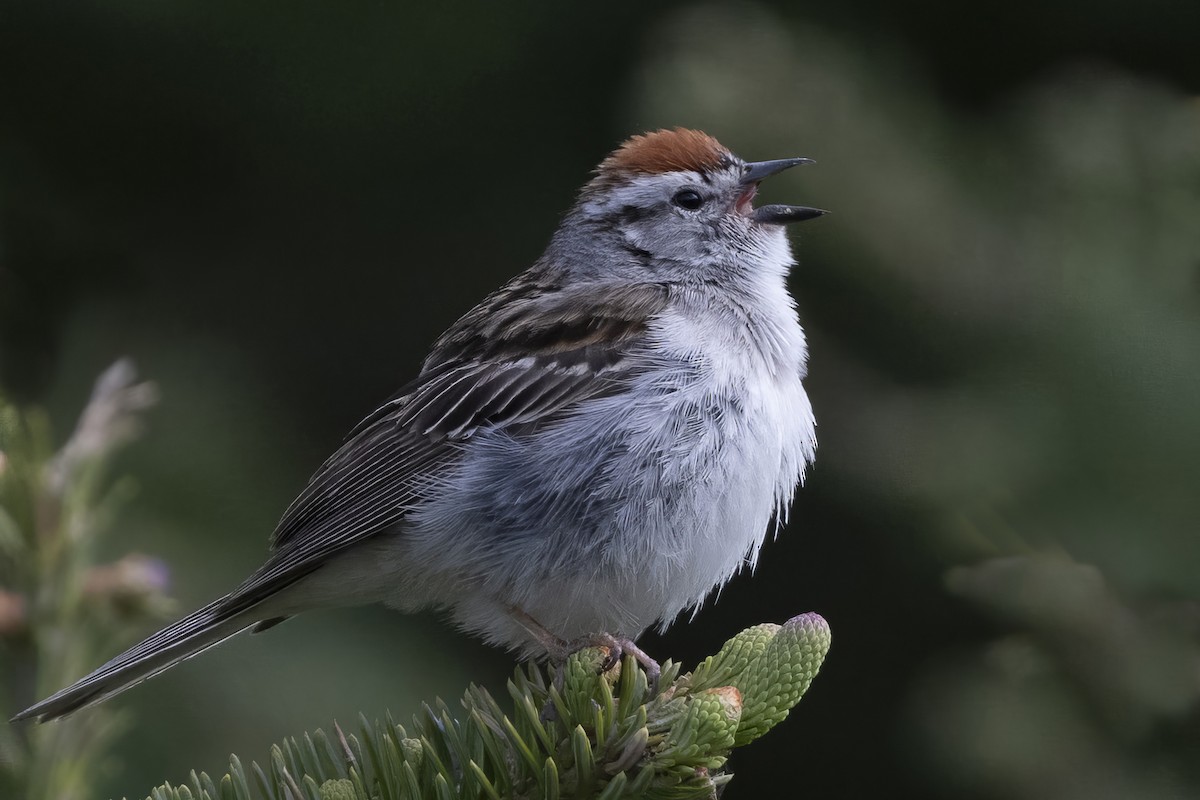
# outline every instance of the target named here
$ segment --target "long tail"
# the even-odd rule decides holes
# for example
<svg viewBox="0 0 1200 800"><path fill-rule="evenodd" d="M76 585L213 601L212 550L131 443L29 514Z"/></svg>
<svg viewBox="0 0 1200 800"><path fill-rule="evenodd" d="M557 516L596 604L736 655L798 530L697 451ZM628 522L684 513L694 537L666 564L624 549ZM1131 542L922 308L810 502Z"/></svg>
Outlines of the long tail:
<svg viewBox="0 0 1200 800"><path fill-rule="evenodd" d="M82 708L98 703L126 690L254 625L264 616L253 606L230 613L230 595L208 605L172 624L116 657L77 682L16 715L12 722L36 717L41 722L64 716Z"/></svg>

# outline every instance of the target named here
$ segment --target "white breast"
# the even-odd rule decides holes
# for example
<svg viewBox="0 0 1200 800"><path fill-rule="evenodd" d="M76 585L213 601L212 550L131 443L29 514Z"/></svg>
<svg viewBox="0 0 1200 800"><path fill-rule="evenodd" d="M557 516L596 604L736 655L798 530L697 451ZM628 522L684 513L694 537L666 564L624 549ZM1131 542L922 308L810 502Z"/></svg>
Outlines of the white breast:
<svg viewBox="0 0 1200 800"><path fill-rule="evenodd" d="M675 559L658 564L665 572L667 594L664 605L672 609L662 622L667 623L679 611L697 604L744 566L753 566L760 547L772 525L772 517L782 520L815 449L815 424L811 406L802 384L806 351L804 338L789 297L779 286L766 303L753 303L759 313L749 314L737 302L721 307L708 306L700 316L693 312L665 315L661 331L663 347L703 367L700 375L679 390L675 413L686 414L688 409L716 404L722 409L714 431L689 443L701 452L707 468L692 476L695 515L682 514L671 522L679 528L661 533L661 538L680 538Z"/></svg>

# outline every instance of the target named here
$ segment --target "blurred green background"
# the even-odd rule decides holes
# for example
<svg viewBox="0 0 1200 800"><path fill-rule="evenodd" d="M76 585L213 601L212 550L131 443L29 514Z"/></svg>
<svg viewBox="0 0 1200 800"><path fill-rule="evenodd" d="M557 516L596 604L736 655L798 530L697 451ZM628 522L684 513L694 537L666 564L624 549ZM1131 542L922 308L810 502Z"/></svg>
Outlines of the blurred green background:
<svg viewBox="0 0 1200 800"><path fill-rule="evenodd" d="M800 263L791 280L813 348L809 386L820 425L818 462L781 538L694 620L643 642L649 653L692 662L747 625L815 609L831 621L835 645L818 681L788 723L734 758L730 798L788 795L1021 798L1200 797L1200 55L1200 3L1008 2L686 4L55 2L0 1L0 383L11 396L49 406L64 436L98 371L124 353L160 386L163 400L121 466L141 484L109 555L137 549L166 559L180 606L193 607L234 586L262 557L273 523L310 474L359 418L413 375L432 338L490 290L534 260L590 168L627 134L662 126L699 126L750 160L805 155L819 163L771 182L765 197L831 208L833 214L796 231ZM427 618L363 609L315 614L207 654L120 698L137 716L96 793L137 796L193 767L219 773L229 751L260 759L271 741L365 711L412 712L424 697L456 697L469 679L501 690L510 659Z"/></svg>

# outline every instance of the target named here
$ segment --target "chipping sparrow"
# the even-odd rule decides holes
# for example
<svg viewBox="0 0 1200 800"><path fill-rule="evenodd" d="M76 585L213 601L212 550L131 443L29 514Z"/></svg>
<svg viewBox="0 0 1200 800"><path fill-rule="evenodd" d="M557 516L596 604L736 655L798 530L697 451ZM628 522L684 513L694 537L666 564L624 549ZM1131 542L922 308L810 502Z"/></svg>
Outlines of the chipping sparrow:
<svg viewBox="0 0 1200 800"><path fill-rule="evenodd" d="M759 181L808 159L745 163L705 133L677 128L632 137L602 162L538 261L455 323L435 344L418 377L359 424L282 516L266 563L231 593L160 631L68 688L16 715L51 719L103 700L245 629L262 630L311 607L381 602L407 611L441 608L461 627L528 656L562 655L572 640L607 641L654 665L631 641L651 625L665 626L755 560L773 518L782 519L815 449L813 414L803 387L807 345L784 280L793 261L783 226L824 212L794 205L751 206Z"/></svg>

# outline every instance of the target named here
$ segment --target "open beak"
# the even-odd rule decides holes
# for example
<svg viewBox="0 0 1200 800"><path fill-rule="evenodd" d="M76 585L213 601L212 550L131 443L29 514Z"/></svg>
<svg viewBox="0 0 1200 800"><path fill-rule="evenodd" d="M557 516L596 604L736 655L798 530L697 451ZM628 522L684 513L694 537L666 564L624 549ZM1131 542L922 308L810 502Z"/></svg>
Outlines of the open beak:
<svg viewBox="0 0 1200 800"><path fill-rule="evenodd" d="M790 205L775 204L765 206L752 210L749 215L754 221L762 223L783 224L808 220L824 215L826 211L810 207ZM792 167L803 164L814 163L810 158L790 158L775 160L747 163L744 168L742 184L751 187L757 186L762 180Z"/></svg>

